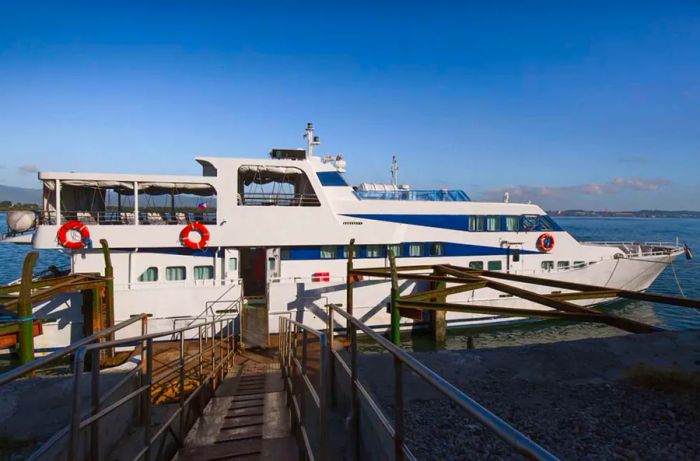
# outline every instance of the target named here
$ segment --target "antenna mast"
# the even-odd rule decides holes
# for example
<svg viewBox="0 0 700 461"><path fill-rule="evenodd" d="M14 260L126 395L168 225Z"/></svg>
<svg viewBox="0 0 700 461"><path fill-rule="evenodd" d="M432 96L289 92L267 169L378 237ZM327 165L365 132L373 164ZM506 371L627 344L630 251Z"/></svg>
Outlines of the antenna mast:
<svg viewBox="0 0 700 461"><path fill-rule="evenodd" d="M398 186L398 175L397 175L399 168L396 155L394 154L392 157L392 163L390 171L391 173L391 184L394 186Z"/></svg>
<svg viewBox="0 0 700 461"><path fill-rule="evenodd" d="M320 144L320 139L318 136L314 136L314 128L312 123L308 121L306 129L306 133L304 136L307 142L306 157L309 158L313 157L313 147Z"/></svg>

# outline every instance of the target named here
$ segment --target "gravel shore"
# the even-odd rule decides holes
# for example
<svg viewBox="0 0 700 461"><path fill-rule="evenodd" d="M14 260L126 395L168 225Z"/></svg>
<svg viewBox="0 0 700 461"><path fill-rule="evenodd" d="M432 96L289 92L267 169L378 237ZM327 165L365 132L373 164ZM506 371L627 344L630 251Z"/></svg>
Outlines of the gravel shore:
<svg viewBox="0 0 700 461"><path fill-rule="evenodd" d="M414 353L416 357L473 398L561 459L618 460L700 459L700 355L700 332L692 331L629 336L495 349ZM406 375L406 442L418 459L520 459L511 449L463 411L413 376ZM373 392L392 418L391 367L385 356L375 354L362 357L361 366Z"/></svg>

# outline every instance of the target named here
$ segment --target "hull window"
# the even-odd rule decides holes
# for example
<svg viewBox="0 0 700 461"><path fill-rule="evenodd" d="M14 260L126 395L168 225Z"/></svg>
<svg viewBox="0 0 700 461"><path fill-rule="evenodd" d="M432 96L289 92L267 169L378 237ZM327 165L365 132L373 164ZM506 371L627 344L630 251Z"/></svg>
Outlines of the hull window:
<svg viewBox="0 0 700 461"><path fill-rule="evenodd" d="M542 269L548 271L554 269L554 261L542 261L541 266Z"/></svg>
<svg viewBox="0 0 700 461"><path fill-rule="evenodd" d="M487 267L489 271L501 271L502 269L502 262L500 261L489 261Z"/></svg>
<svg viewBox="0 0 700 461"><path fill-rule="evenodd" d="M429 244L429 255L432 256L443 256L444 254L443 244L441 243L433 243Z"/></svg>
<svg viewBox="0 0 700 461"><path fill-rule="evenodd" d="M481 261L473 261L469 262L469 267L470 269L483 270L484 266L483 262Z"/></svg>
<svg viewBox="0 0 700 461"><path fill-rule="evenodd" d="M138 277L138 281L141 282L154 282L158 281L158 268L156 267L149 267Z"/></svg>
<svg viewBox="0 0 700 461"><path fill-rule="evenodd" d="M367 245L366 250L366 257L369 258L378 258L382 257L382 247L379 245Z"/></svg>
<svg viewBox="0 0 700 461"><path fill-rule="evenodd" d="M210 280L214 278L214 268L210 264L205 266L194 266L194 280Z"/></svg>
<svg viewBox="0 0 700 461"><path fill-rule="evenodd" d="M558 261L557 264L557 268L561 270L569 269L570 265L569 261Z"/></svg>
<svg viewBox="0 0 700 461"><path fill-rule="evenodd" d="M320 249L320 258L323 259L335 259L337 256L337 248L333 246L322 246Z"/></svg>
<svg viewBox="0 0 700 461"><path fill-rule="evenodd" d="M423 250L423 244L417 243L412 243L408 245L408 256L411 257L419 257L423 256L424 251Z"/></svg>
<svg viewBox="0 0 700 461"><path fill-rule="evenodd" d="M172 266L170 267L166 267L166 281L179 281L186 280L186 268L183 266Z"/></svg>
<svg viewBox="0 0 700 461"><path fill-rule="evenodd" d="M402 245L400 244L396 244L392 245L387 245L387 256L389 251L392 251L395 257L399 257L402 256Z"/></svg>

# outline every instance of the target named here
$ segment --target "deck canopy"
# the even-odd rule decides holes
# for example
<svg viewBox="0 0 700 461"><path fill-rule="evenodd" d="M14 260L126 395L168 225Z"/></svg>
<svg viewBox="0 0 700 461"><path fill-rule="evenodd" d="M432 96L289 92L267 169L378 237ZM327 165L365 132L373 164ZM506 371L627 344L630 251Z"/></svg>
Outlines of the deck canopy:
<svg viewBox="0 0 700 461"><path fill-rule="evenodd" d="M138 192L150 195L159 195L180 194L184 193L201 196L211 196L216 194L215 188L208 184L171 182L138 182ZM88 189L110 189L122 195L133 195L135 183L131 182L106 180L61 180L61 185L77 187ZM51 180L45 180L44 185L45 189L52 191L55 189L55 181Z"/></svg>

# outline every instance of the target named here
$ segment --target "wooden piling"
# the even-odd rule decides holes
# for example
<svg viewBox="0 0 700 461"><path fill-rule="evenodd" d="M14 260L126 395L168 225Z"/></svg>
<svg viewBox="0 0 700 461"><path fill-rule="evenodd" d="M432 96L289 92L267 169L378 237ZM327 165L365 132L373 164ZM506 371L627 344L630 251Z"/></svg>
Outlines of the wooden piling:
<svg viewBox="0 0 700 461"><path fill-rule="evenodd" d="M430 321L430 332L436 347L440 348L445 345L447 334L446 310L434 310L429 311ZM446 303L446 294L443 293L446 289L446 281L438 281L433 283L432 281L433 289L437 292L443 291L441 294L431 298L430 301L434 303ZM437 276L443 275L438 268L435 268L433 273Z"/></svg>
<svg viewBox="0 0 700 461"><path fill-rule="evenodd" d="M100 243L102 248L105 264L105 273L106 285L103 293L105 320L105 329L115 325L114 302L114 292L113 269L110 251L108 243L106 239L100 239ZM110 357L114 357L115 353L114 348L109 348L106 353ZM114 335L112 334L106 339L109 341L114 341Z"/></svg>
<svg viewBox="0 0 700 461"><path fill-rule="evenodd" d="M355 239L353 238L349 241L348 251L348 255L346 277L346 311L351 315L353 315L353 284L355 276L352 274L353 268L353 256Z"/></svg>
<svg viewBox="0 0 700 461"><path fill-rule="evenodd" d="M400 294L396 268L395 258L393 251L389 250L389 258L391 273L391 286L390 303L391 325L391 341L396 345L400 345L400 322L401 316L398 307L398 302Z"/></svg>
<svg viewBox="0 0 700 461"><path fill-rule="evenodd" d="M33 274L33 270L39 255L38 252L33 251L26 255L23 265L20 288L17 306L17 319L19 331L19 357L21 365L31 362L34 358L33 323L33 313L31 299L31 293Z"/></svg>

